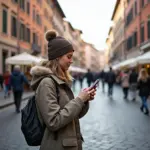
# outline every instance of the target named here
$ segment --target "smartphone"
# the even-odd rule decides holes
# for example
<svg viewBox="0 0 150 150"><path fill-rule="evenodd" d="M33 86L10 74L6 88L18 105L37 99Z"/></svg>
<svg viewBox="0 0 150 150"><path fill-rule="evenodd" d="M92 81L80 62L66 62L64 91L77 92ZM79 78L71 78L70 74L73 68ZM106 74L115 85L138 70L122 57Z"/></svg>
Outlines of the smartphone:
<svg viewBox="0 0 150 150"><path fill-rule="evenodd" d="M100 79L97 79L89 88L90 90L96 88L98 86Z"/></svg>

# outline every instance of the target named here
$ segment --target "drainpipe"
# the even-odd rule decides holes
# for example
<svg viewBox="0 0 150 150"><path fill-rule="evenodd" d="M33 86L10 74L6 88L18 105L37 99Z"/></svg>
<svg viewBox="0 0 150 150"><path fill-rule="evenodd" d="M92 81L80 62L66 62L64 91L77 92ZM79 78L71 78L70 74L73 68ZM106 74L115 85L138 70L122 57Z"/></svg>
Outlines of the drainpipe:
<svg viewBox="0 0 150 150"><path fill-rule="evenodd" d="M19 9L20 5L19 7L19 2L18 0L17 11L17 28L18 28L17 32L18 30L17 35L17 52L19 55L20 51L20 44L19 40L20 36L20 26L19 17L19 13L20 7Z"/></svg>
<svg viewBox="0 0 150 150"><path fill-rule="evenodd" d="M128 59L127 58L127 53L126 50L127 52L126 45L126 33L125 35L126 25L125 27L126 21L125 8L126 8L125 5L125 0L123 1L124 13L124 37L123 41L124 45L123 46L123 50L124 60Z"/></svg>

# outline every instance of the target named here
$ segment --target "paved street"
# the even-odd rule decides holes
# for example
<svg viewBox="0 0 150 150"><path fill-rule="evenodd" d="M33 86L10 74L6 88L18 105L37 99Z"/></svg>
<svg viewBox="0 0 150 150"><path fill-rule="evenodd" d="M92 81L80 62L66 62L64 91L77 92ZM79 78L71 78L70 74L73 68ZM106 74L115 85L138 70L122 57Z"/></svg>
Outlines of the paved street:
<svg viewBox="0 0 150 150"><path fill-rule="evenodd" d="M97 90L97 94L95 99L90 105L90 109L88 113L81 121L81 127L84 139L85 140L84 145L84 150L150 150L150 139L149 141L150 133L150 117L145 115L141 113L139 108L140 106L140 101L133 102L129 101L122 100L122 91L118 86L114 88L115 93L113 99L109 99L106 93L102 93L100 88ZM37 150L39 147L34 148L28 147L21 132L20 127L20 115L16 114L14 110L14 106L10 106L0 111L0 150ZM79 88L75 92L77 95ZM27 102L23 102L24 104Z"/></svg>

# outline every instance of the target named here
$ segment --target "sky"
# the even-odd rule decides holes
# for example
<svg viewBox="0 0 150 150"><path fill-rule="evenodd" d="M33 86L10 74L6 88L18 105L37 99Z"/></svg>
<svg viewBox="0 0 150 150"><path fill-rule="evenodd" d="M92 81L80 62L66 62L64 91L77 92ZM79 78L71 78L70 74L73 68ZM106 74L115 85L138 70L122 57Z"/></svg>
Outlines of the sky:
<svg viewBox="0 0 150 150"><path fill-rule="evenodd" d="M88 42L92 44L99 50L103 50L105 47L105 42L108 35L109 30L112 23L111 22L112 13L113 13L116 2L116 0L58 0L59 3L62 9L65 14L66 18L66 20L70 22L75 29L79 29L82 30L83 34L82 37L85 42Z"/></svg>

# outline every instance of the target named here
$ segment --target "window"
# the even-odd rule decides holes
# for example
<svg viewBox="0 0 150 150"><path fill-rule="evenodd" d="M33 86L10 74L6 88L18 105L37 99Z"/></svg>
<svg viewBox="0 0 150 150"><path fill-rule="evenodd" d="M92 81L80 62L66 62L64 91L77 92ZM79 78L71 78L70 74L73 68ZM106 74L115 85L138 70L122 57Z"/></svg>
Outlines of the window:
<svg viewBox="0 0 150 150"><path fill-rule="evenodd" d="M134 32L133 37L133 46L135 47L137 44L137 32L138 31Z"/></svg>
<svg viewBox="0 0 150 150"><path fill-rule="evenodd" d="M20 38L21 40L25 40L25 25L21 23L20 28Z"/></svg>
<svg viewBox="0 0 150 150"><path fill-rule="evenodd" d="M148 39L150 39L150 20L149 19L147 24L148 26Z"/></svg>
<svg viewBox="0 0 150 150"><path fill-rule="evenodd" d="M31 3L27 2L27 13L29 16L30 12L30 4Z"/></svg>
<svg viewBox="0 0 150 150"><path fill-rule="evenodd" d="M37 33L33 33L33 42L34 44L38 44L38 38L36 34Z"/></svg>
<svg viewBox="0 0 150 150"><path fill-rule="evenodd" d="M135 15L136 17L137 13L137 1L135 1L135 6L134 4L135 8L134 6Z"/></svg>
<svg viewBox="0 0 150 150"><path fill-rule="evenodd" d="M132 47L132 36L128 38L127 41L127 50L130 50Z"/></svg>
<svg viewBox="0 0 150 150"><path fill-rule="evenodd" d="M24 10L25 10L25 1L24 0L20 0L20 8Z"/></svg>
<svg viewBox="0 0 150 150"><path fill-rule="evenodd" d="M15 37L17 37L17 21L16 17L12 16L11 19L11 35Z"/></svg>
<svg viewBox="0 0 150 150"><path fill-rule="evenodd" d="M144 6L144 0L141 0L141 8L145 7Z"/></svg>
<svg viewBox="0 0 150 150"><path fill-rule="evenodd" d="M129 13L126 20L126 26L128 26L132 20L133 18L133 8L132 8Z"/></svg>
<svg viewBox="0 0 150 150"><path fill-rule="evenodd" d="M35 22L35 17L36 13L35 15L35 9L33 7L33 19Z"/></svg>
<svg viewBox="0 0 150 150"><path fill-rule="evenodd" d="M36 17L36 21L38 25L41 25L41 18L39 14L37 14Z"/></svg>
<svg viewBox="0 0 150 150"><path fill-rule="evenodd" d="M30 29L28 28L26 28L26 32L27 30L26 35L26 41L30 43Z"/></svg>
<svg viewBox="0 0 150 150"><path fill-rule="evenodd" d="M141 43L145 42L144 41L144 24L142 24L141 27L140 31L141 37Z"/></svg>
<svg viewBox="0 0 150 150"><path fill-rule="evenodd" d="M2 27L2 31L3 33L7 33L7 16L8 18L7 14L7 10L5 9L3 9L3 17L2 15L3 19L2 23L3 23Z"/></svg>

